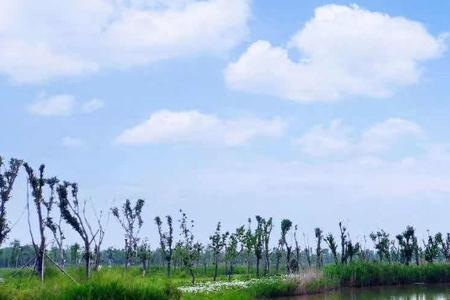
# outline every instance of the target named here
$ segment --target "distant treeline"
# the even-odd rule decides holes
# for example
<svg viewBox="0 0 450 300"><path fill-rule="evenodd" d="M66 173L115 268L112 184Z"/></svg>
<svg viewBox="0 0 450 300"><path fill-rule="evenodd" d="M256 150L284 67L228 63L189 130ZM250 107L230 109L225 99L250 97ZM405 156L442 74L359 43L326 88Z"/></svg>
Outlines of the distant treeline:
<svg viewBox="0 0 450 300"><path fill-rule="evenodd" d="M223 271L230 279L237 267L245 266L248 273L255 272L256 276L284 273L295 273L308 268L321 268L327 264L345 265L355 261L376 261L408 265L450 261L450 233L428 233L427 239L419 241L412 226L408 226L402 233L392 236L383 230L372 232L364 242L352 240L347 228L343 223L339 223L339 235L325 234L319 227L314 230L314 241L310 246L304 235L300 238L298 226L288 219L283 219L280 224L274 224L273 219L259 216L248 219L245 225L239 226L233 231L223 231L221 223L218 223L207 244L200 243L194 235L194 222L181 210L175 222L172 216L156 217L154 221L158 229L155 233L159 238L159 245L150 248L147 238L139 233L144 224L142 213L145 203L144 199L139 199L134 202L126 199L121 207L112 207L110 213L122 227L124 245L122 249L109 248L103 250L102 245L106 231L103 212L95 213L95 219L89 219L86 213L86 202L78 199L78 184L45 175L45 166L41 165L37 170L21 160L11 159L8 165L0 156L0 244L3 248L0 254L0 266L12 268L32 266L43 281L47 259L62 269L69 265L83 265L88 279L92 270L97 271L102 267L123 264L125 269L132 265L140 265L144 273L156 267L165 267L169 278L175 269L181 268L187 272L195 283L196 274L203 268L214 267L213 280ZM14 241L7 247L3 245L10 231L6 210L16 177L23 168L27 176L30 194L27 198L27 212L31 245L21 245L19 241ZM71 245L65 245L65 233L69 230L75 231L82 242ZM34 232L30 221L32 208L38 224L38 233ZM272 240L274 230L278 231L280 238L276 241Z"/></svg>

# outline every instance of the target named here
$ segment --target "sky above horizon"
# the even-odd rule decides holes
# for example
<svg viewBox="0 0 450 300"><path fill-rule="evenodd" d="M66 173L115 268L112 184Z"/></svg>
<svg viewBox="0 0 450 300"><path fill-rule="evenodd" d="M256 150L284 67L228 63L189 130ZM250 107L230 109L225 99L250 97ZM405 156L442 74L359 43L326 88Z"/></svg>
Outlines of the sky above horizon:
<svg viewBox="0 0 450 300"><path fill-rule="evenodd" d="M80 195L99 210L105 211L127 199L145 198L143 235L155 241L157 237L153 219L157 215L176 214L181 207L196 221L196 233L205 241L219 220L230 231L255 215L289 218L312 238L314 226L335 233L339 220L346 222L356 239L378 228L397 233L409 224L416 225L422 237L427 230L448 232L450 205L450 117L450 55L448 50L450 26L450 1L438 0L431 4L419 0L399 1L375 0L359 2L306 0L302 1L224 0L98 0L42 1L0 1L0 113L2 124L0 155L24 159L36 167L45 162L47 175L79 183ZM29 241L24 210L26 182L22 171L8 207L9 219L15 226L9 238ZM105 244L121 246L122 240L117 222L110 219Z"/></svg>

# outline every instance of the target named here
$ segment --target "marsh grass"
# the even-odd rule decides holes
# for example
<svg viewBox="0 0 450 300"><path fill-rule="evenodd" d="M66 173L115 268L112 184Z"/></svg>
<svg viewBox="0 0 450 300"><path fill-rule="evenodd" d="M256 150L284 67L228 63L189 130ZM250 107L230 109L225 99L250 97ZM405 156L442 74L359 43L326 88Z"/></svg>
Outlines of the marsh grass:
<svg viewBox="0 0 450 300"><path fill-rule="evenodd" d="M324 273L327 278L338 280L341 286L361 287L366 286L391 285L397 285L417 283L446 283L450 282L450 264L432 264L412 265L408 266L399 264L389 264L372 262L368 263L358 262L346 265L331 265L324 268Z"/></svg>
<svg viewBox="0 0 450 300"><path fill-rule="evenodd" d="M309 294L317 293L345 286L358 286L399 285L419 282L428 283L450 282L450 264L429 264L407 266L396 264L364 263L359 262L346 265L330 265L325 267L323 271L308 271L297 275L287 276L281 276L277 275L259 280L248 276L243 272L233 277L233 284L225 284L229 281L225 276L221 276L216 288L211 289L207 287L212 285L208 269L207 276L199 276L197 286L205 286L205 289L192 289L193 293L183 287L191 287L189 276L180 270L175 272L170 280L166 278L164 269L155 269L143 277L138 267L130 268L126 273L122 267L106 268L93 274L92 280L86 281L84 277L84 270L79 268L68 268L67 270L80 284L75 284L55 269L48 268L46 275L46 282L42 285L30 269L18 271L4 269L0 271L0 277L5 278L5 282L0 284L0 300L23 299L35 300L39 299L58 300L92 300L96 299L105 300L176 300L180 299L191 300L247 300L271 298L279 296Z"/></svg>

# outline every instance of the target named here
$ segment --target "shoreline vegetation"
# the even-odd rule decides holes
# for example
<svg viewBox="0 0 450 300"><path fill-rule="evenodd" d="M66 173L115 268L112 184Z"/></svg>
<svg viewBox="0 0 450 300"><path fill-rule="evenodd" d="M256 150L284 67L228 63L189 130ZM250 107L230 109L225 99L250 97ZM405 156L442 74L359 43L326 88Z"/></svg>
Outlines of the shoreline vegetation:
<svg viewBox="0 0 450 300"><path fill-rule="evenodd" d="M48 267L46 280L42 285L37 277L33 275L32 270L0 270L0 276L4 278L4 282L0 284L0 300L21 299L47 299L51 300L126 299L174 300L182 299L195 300L235 299L240 300L266 299L287 296L315 294L346 287L357 287L396 286L414 284L435 284L450 283L450 264L442 263L415 265L392 264L375 262L353 262L349 264L326 265L321 271L310 270L288 275L278 275L262 278L249 277L244 274L238 274L230 281L224 276L220 276L216 282L207 277L199 276L197 284L192 285L189 280L189 276L183 272L175 272L170 280L164 276L164 270L155 270L143 276L138 268L131 268L126 271L116 267L103 269L95 273L90 280L83 280L83 268L71 268L67 270L75 279L80 280L80 284L75 284L56 270Z"/></svg>
<svg viewBox="0 0 450 300"><path fill-rule="evenodd" d="M21 299L79 300L98 299L212 300L217 299L249 300L299 294L316 293L341 287L408 284L417 282L430 283L450 282L450 233L437 232L433 234L428 231L427 236L420 240L414 227L408 226L400 233L393 236L381 229L359 239L353 240L345 223L339 222L337 234L326 233L319 227L315 227L311 245L307 233L301 231L300 227L285 217L278 223L271 217L255 216L231 230L224 230L220 221L210 230L211 234L205 242L196 235L195 222L182 209L177 216L157 216L152 220L144 217L145 199L124 199L121 205L109 208L104 212L95 210L95 200L82 200L79 184L47 175L45 165L34 168L22 160L12 159L7 163L0 155L0 300ZM23 175L27 179L26 202L14 205L25 205L31 244L23 244L15 239L5 248L5 243L16 223L8 219L7 208L12 198L16 178ZM110 226L107 221L110 217L119 226L123 247L104 247L103 242ZM156 227L150 238L141 232L150 222ZM66 236L74 236L71 245ZM149 240L158 240L151 246Z"/></svg>

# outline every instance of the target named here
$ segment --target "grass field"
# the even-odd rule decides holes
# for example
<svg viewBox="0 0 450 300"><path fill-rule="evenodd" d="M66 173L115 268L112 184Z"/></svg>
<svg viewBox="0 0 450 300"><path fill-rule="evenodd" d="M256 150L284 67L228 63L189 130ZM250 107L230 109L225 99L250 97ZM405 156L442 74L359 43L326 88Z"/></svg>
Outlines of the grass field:
<svg viewBox="0 0 450 300"><path fill-rule="evenodd" d="M6 282L0 284L0 300L25 299L71 300L104 299L144 299L157 300L162 299L210 300L219 299L248 300L274 297L283 295L316 293L342 286L364 286L405 284L419 282L429 283L450 282L450 264L428 264L417 266L407 266L395 264L363 263L354 263L347 265L327 265L322 272L311 271L291 276L273 276L260 279L252 278L242 273L235 275L232 281L228 281L225 276L220 277L216 283L212 283L209 271L198 277L198 283L194 286L190 284L190 279L183 271L176 271L170 281L165 275L163 269L154 271L143 277L138 268L132 268L125 272L121 267L107 268L93 274L92 279L86 282L83 278L83 269L69 268L68 272L80 283L76 284L55 269L48 269L45 284L41 284L34 274L29 270L17 272L13 270L0 270L0 276L4 278Z"/></svg>

